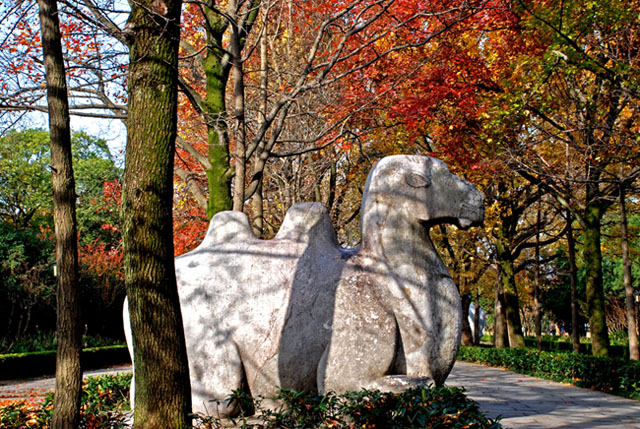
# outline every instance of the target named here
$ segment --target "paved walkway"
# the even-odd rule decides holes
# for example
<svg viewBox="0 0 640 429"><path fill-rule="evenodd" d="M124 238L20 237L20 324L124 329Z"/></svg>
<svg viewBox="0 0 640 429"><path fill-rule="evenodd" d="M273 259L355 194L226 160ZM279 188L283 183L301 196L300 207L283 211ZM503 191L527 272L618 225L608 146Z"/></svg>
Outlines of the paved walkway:
<svg viewBox="0 0 640 429"><path fill-rule="evenodd" d="M463 362L457 362L445 385L465 387L467 396L479 403L482 411L488 416L494 418L501 414L504 418L500 421L505 428L577 428L581 429L602 428L640 428L640 402L598 392L518 374L510 371Z"/></svg>
<svg viewBox="0 0 640 429"><path fill-rule="evenodd" d="M604 428L640 428L640 402L629 400L619 397L535 378L500 369L462 362L457 362L446 383L449 386L465 387L467 396L478 402L482 411L490 417L504 416L500 423L506 428L572 428L581 429ZM36 400L55 387L55 379L40 379L21 382L0 381L0 402L10 399L27 399ZM84 376L93 376L102 374L129 371L130 367L124 366L98 371L87 371Z"/></svg>

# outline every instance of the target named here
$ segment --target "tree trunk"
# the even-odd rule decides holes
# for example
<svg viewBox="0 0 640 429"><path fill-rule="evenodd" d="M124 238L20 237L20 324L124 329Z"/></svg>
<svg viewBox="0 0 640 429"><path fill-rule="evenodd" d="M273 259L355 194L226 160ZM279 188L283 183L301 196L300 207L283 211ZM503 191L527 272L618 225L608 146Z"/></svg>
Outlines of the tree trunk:
<svg viewBox="0 0 640 429"><path fill-rule="evenodd" d="M233 210L239 211L243 211L245 197L246 159L246 135L245 112L245 94L244 79L241 48L242 49L240 30L236 24L232 24L231 38L230 43L233 67L233 79L234 87L233 92L234 114L237 131L234 141L235 145L234 158L234 168L235 172L234 176L233 197ZM235 9L235 2L231 1L228 6L231 10Z"/></svg>
<svg viewBox="0 0 640 429"><path fill-rule="evenodd" d="M575 258L575 245L572 226L573 220L571 212L567 209L566 213L567 223L567 241L569 261L569 268L571 291L571 306L572 328L572 332L573 352L576 354L580 353L580 330L578 324L578 309L577 286L577 270Z"/></svg>
<svg viewBox="0 0 640 429"><path fill-rule="evenodd" d="M144 0L133 3L128 25L133 30L130 43L129 98L128 136L123 189L123 234L125 282L129 304L135 362L135 399L134 428L185 428L190 426L191 398L186 350L175 276L172 221L173 181L173 167L177 122L177 69L181 0Z"/></svg>
<svg viewBox="0 0 640 429"><path fill-rule="evenodd" d="M476 290L475 301L474 324L474 328L473 332L474 332L473 344L477 346L480 345L481 336L480 335L480 309L479 294L479 290Z"/></svg>
<svg viewBox="0 0 640 429"><path fill-rule="evenodd" d="M229 76L229 57L222 47L222 39L227 25L225 19L214 11L212 7L204 6L203 10L210 27L207 32L207 50L202 65L206 78L206 93L203 105L207 122L208 144L208 159L211 166L205 171L208 179L209 199L207 214L210 219L218 212L233 209L233 204L231 193L231 183L233 176L233 171L230 165L229 140L226 118L226 104L225 100L226 88Z"/></svg>
<svg viewBox="0 0 640 429"><path fill-rule="evenodd" d="M207 23L207 51L202 65L206 78L206 93L203 105L208 128L209 167L206 171L209 189L209 201L207 213L210 218L220 211L229 210L242 210L245 197L250 198L252 193L245 192L246 160L246 148L244 89L242 62L242 51L258 15L259 5L257 0L245 5L241 2L233 1L229 2L226 9L229 14L223 14L213 0L206 0L203 4L203 10ZM234 116L239 127L235 145L234 157L235 167L230 166L230 142L226 112L225 94L232 63L234 70ZM225 48L229 25L231 29L230 44L231 55ZM245 6L247 15L243 15L241 10ZM233 185L233 199L231 194L232 181Z"/></svg>
<svg viewBox="0 0 640 429"><path fill-rule="evenodd" d="M46 76L52 164L53 203L56 247L56 264L58 271L56 296L57 300L57 327L56 386L53 413L51 423L52 429L78 427L82 374L80 362L81 340L81 332L79 319L78 262L75 183L73 175L69 107L57 6L56 0L38 0L44 61Z"/></svg>
<svg viewBox="0 0 640 429"><path fill-rule="evenodd" d="M496 246L502 291L504 298L504 314L508 330L509 342L510 347L523 347L525 346L519 309L519 301L511 252L506 237L506 226L502 223L499 232L500 236L496 242Z"/></svg>
<svg viewBox="0 0 640 429"><path fill-rule="evenodd" d="M599 185L596 183L587 183L587 199L588 203L585 209L584 224L584 257L586 272L586 295L589 312L589 321L592 345L592 354L596 356L609 356L609 338L606 322L603 283L601 244L601 228L602 208L594 199L595 192L593 188Z"/></svg>
<svg viewBox="0 0 640 429"><path fill-rule="evenodd" d="M541 215L540 198L538 202L536 224L536 233L535 256L535 268L534 291L534 309L535 331L537 347L538 350L542 350L542 338L541 315L541 308L539 296L540 294L540 241L541 219Z"/></svg>
<svg viewBox="0 0 640 429"><path fill-rule="evenodd" d="M461 344L467 346L473 345L473 337L471 327L469 323L469 309L471 302L471 295L467 294L463 294L461 298L462 304L462 331Z"/></svg>
<svg viewBox="0 0 640 429"><path fill-rule="evenodd" d="M261 35L260 42L260 102L259 111L262 121L266 120L268 101L268 80L269 76L268 69L268 51L267 28L264 28ZM252 181L257 181L256 191L253 197L253 231L258 238L262 238L264 233L264 209L263 186L263 181L262 172L256 172L260 177L252 177ZM267 26L269 22L265 21L263 25ZM262 8L265 8L265 3Z"/></svg>
<svg viewBox="0 0 640 429"><path fill-rule="evenodd" d="M500 278L499 278L495 288L494 307L495 308L494 315L494 345L496 348L509 347L509 342L507 325L504 310L504 296L501 285L502 283Z"/></svg>
<svg viewBox="0 0 640 429"><path fill-rule="evenodd" d="M629 257L629 251L626 210L625 195L624 185L621 185L619 199L621 230L621 241L623 265L625 294L625 303L628 326L629 350L629 355L631 360L640 360L640 356L638 346L638 341L636 311L634 300L634 292L631 268L631 260Z"/></svg>
<svg viewBox="0 0 640 429"><path fill-rule="evenodd" d="M336 162L333 158L330 165L330 173L328 195L327 205L327 209L330 214L332 210L335 203L336 197L337 168Z"/></svg>

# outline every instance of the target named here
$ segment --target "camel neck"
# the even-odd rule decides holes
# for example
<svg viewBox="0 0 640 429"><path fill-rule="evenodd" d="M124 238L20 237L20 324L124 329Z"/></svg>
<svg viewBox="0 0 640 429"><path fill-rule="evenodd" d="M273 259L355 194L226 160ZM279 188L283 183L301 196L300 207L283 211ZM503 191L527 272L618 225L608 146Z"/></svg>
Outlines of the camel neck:
<svg viewBox="0 0 640 429"><path fill-rule="evenodd" d="M411 219L402 211L387 205L377 204L367 210L363 219L361 252L375 260L383 261L392 266L406 265L410 263L419 266L444 266L431 240L425 227L417 220Z"/></svg>

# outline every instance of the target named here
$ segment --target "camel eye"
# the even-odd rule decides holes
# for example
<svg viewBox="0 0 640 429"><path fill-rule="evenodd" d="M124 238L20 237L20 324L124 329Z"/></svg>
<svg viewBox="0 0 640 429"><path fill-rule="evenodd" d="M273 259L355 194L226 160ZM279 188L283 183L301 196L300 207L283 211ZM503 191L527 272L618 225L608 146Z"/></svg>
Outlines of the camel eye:
<svg viewBox="0 0 640 429"><path fill-rule="evenodd" d="M411 173L407 175L406 174L405 179L407 184L412 187L417 188L426 187L430 185L431 181L427 178L421 175L413 173Z"/></svg>

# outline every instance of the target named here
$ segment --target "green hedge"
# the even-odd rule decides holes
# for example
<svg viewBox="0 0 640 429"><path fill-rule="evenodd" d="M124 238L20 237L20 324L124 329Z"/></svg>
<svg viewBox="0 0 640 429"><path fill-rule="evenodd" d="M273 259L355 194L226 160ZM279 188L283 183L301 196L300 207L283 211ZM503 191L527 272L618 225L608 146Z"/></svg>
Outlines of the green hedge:
<svg viewBox="0 0 640 429"><path fill-rule="evenodd" d="M34 377L55 374L55 363L56 355L55 351L44 351L40 352L21 353L0 355L0 379L14 379ZM97 369L118 364L131 363L128 352L127 347L123 345L117 345L111 346L88 348L83 350L81 357L83 369Z"/></svg>
<svg viewBox="0 0 640 429"><path fill-rule="evenodd" d="M461 346L458 356L459 360L486 364L506 368L521 373L552 380L571 383L577 386L593 389L634 399L640 399L640 363L615 357L597 357L581 354L539 351L535 349L525 348L502 348Z"/></svg>
<svg viewBox="0 0 640 429"><path fill-rule="evenodd" d="M569 352L573 352L573 344L569 341L554 341L543 338L542 345L542 349L545 351L555 351L560 352L564 351ZM620 345L609 345L609 355L612 357L620 357L628 359L628 353L629 355L628 347ZM591 355L592 346L591 343L580 343L580 353ZM525 347L537 348L537 339L529 337L525 338Z"/></svg>

